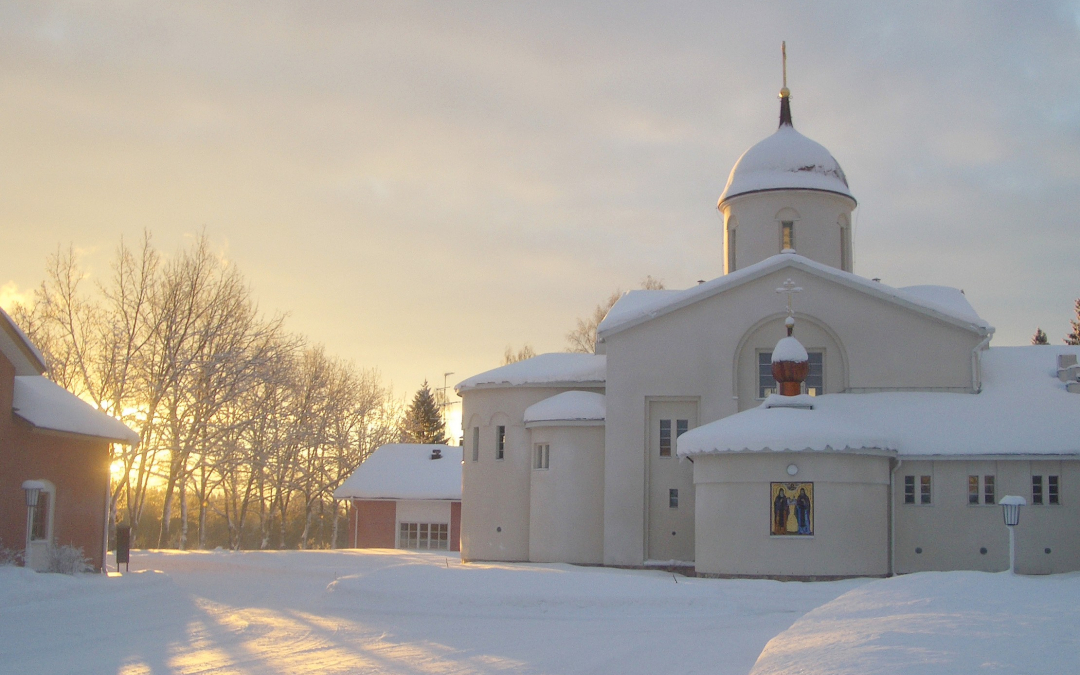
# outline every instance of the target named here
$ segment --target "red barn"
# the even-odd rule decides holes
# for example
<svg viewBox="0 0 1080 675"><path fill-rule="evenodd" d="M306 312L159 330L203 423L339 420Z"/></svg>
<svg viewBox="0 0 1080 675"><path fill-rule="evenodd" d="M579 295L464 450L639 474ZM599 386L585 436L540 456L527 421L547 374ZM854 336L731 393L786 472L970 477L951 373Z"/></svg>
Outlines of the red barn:
<svg viewBox="0 0 1080 675"><path fill-rule="evenodd" d="M41 375L45 372L44 358L6 313L0 310L0 547L25 552L27 567L46 569L52 544L79 546L95 569L102 570L107 543L107 516L110 482L111 443L136 444L140 437L119 421L100 411Z"/></svg>
<svg viewBox="0 0 1080 675"><path fill-rule="evenodd" d="M377 449L334 493L334 498L350 500L349 547L354 548L391 548L458 551L460 538L462 447L433 444L388 444Z"/></svg>

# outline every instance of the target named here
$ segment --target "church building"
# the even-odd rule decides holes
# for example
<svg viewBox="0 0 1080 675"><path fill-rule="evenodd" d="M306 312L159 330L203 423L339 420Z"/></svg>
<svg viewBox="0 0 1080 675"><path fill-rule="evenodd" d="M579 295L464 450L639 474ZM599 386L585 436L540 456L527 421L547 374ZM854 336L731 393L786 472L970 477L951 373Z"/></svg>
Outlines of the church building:
<svg viewBox="0 0 1080 675"><path fill-rule="evenodd" d="M781 89L779 129L741 155L717 203L723 217L724 275L684 290L631 290L615 304L598 328L596 354L548 353L473 376L457 385L463 408L464 449L461 549L464 560L558 562L624 566L687 565L703 575L818 579L958 569L998 571L1009 568L1009 538L998 502L1008 494L1026 499L1016 537L1018 572L1036 574L1080 570L1080 347L990 347L994 330L958 289L927 285L897 288L854 274L851 222L857 203L840 166L827 149L795 130L787 87Z"/></svg>

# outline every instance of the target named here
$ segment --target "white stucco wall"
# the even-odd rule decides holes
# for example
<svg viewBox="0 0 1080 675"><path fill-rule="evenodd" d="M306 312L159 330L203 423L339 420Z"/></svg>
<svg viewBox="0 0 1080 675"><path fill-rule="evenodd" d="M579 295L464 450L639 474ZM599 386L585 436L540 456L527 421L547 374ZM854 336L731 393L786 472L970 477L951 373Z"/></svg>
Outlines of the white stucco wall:
<svg viewBox="0 0 1080 675"><path fill-rule="evenodd" d="M467 560L524 561L529 560L529 536L531 469L531 439L523 421L524 409L542 400L571 389L604 393L602 388L566 387L501 387L469 390L462 392L463 425L465 442L462 477L463 483L461 538L462 559ZM496 428L499 424L507 427L505 459L495 460ZM472 461L473 427L480 428L479 461Z"/></svg>
<svg viewBox="0 0 1080 675"><path fill-rule="evenodd" d="M845 235L844 230L850 222L855 203L848 198L831 193L806 190L780 190L741 195L725 201L722 207L725 225L725 274L761 261L781 251L781 220L794 221L795 249L801 255L830 266L852 272L850 250L850 231ZM735 269L730 269L731 257L728 253L732 228L735 232ZM847 236L849 256L844 266L841 260L841 242Z"/></svg>
<svg viewBox="0 0 1080 675"><path fill-rule="evenodd" d="M979 334L797 268L785 267L753 281L604 338L608 362L605 455L605 564L638 565L644 561L645 500L644 472L647 402L648 397L680 397L699 401L699 424L706 424L758 403L743 400L743 382L751 389L756 385L755 348L771 348L781 333L786 300L775 291L788 277L805 290L796 298L796 335L805 329L811 343L818 331L826 348L827 391L839 373L846 377L845 389L944 389L963 392L971 389L971 353L982 338Z"/></svg>
<svg viewBox="0 0 1080 675"><path fill-rule="evenodd" d="M884 575L888 573L889 519L888 515L889 457L885 455L851 455L832 453L735 453L695 457L697 551L696 570L704 574L762 576L845 576ZM771 512L770 482L813 482L814 499L814 532L812 536L778 536L770 534ZM786 470L791 463L798 467L798 475L790 476Z"/></svg>
<svg viewBox="0 0 1080 675"><path fill-rule="evenodd" d="M1080 459L970 459L904 460L896 470L894 501L896 517L896 569L899 574L930 570L968 570L1003 571L1009 565L1008 536L1000 505L968 504L968 475L995 475L996 500L1008 495L1023 496L1030 505L1021 508L1020 524L1016 527L1017 571L1026 574L1048 574L1080 570L1080 538L1077 524L1080 520ZM1044 491L1047 475L1059 475L1061 483L1060 505L1032 505L1031 475L1044 476ZM932 496L930 505L904 503L904 479L906 475L916 476L916 487L922 474L931 476Z"/></svg>
<svg viewBox="0 0 1080 675"><path fill-rule="evenodd" d="M557 562L598 564L603 562L603 507L604 429L602 423L589 426L533 426L530 431L533 448L538 444L549 444L549 469L531 469L530 493L529 560L536 562Z"/></svg>

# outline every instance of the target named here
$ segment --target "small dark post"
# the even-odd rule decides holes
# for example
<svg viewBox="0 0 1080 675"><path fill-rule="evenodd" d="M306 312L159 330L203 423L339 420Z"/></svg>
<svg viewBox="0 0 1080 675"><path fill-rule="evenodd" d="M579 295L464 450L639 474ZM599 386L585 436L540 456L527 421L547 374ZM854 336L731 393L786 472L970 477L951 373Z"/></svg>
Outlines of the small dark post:
<svg viewBox="0 0 1080 675"><path fill-rule="evenodd" d="M130 525L121 525L119 523L116 527L116 553L117 571L119 571L119 564L125 563L125 571L130 571L129 565L130 553L130 535L131 529Z"/></svg>

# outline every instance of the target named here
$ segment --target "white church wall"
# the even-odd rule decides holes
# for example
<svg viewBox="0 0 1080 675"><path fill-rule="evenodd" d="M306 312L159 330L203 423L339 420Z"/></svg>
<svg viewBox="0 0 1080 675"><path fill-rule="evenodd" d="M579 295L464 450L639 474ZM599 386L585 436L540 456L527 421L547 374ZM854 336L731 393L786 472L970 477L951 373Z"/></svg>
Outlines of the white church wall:
<svg viewBox="0 0 1080 675"><path fill-rule="evenodd" d="M998 501L1006 495L1022 495L1030 504L1022 508L1020 524L1016 527L1017 571L1026 574L1048 574L1080 570L1080 539L1076 535L1076 523L1080 521L1080 502L1074 489L1080 482L1080 460L983 459L946 459L904 460L896 470L896 487L893 498L896 515L896 572L904 573L932 570L978 570L994 572L1007 569L1009 564L1008 535ZM1043 476L1043 505L1033 505L1032 475ZM916 487L915 504L905 504L904 476L913 476ZM1059 504L1050 504L1046 481L1049 476L1058 476ZM923 475L931 478L931 504L923 504L918 488ZM969 503L969 476L977 476L979 480L978 504ZM985 476L994 477L994 503L987 504L985 498Z"/></svg>
<svg viewBox="0 0 1080 675"><path fill-rule="evenodd" d="M885 455L853 455L814 453L748 453L697 456L695 463L697 550L696 567L699 574L792 577L872 576L888 574L888 505L889 457ZM813 483L813 535L786 536L771 534L772 500L770 483ZM798 468L794 477L787 471L791 464Z"/></svg>
<svg viewBox="0 0 1080 675"><path fill-rule="evenodd" d="M806 190L784 190L740 195L724 202L725 227L735 221L735 269L742 269L781 252L781 220L792 220L794 224L795 248L801 255L830 266L851 272L850 255L842 255L841 247L851 241L843 236L841 224L850 223L850 216L855 204L850 199L831 193ZM730 265L731 257L726 255L725 260ZM725 273L736 271L726 267Z"/></svg>
<svg viewBox="0 0 1080 675"><path fill-rule="evenodd" d="M740 343L737 360L737 382L735 386L740 411L756 407L761 404L763 397L759 397L758 366L758 353L771 353L778 341L786 335L785 313L778 313L764 319L747 333ZM822 353L824 388L815 395L843 392L847 387L847 357L841 345L829 328L800 312L797 316L796 336L808 352Z"/></svg>
<svg viewBox="0 0 1080 675"><path fill-rule="evenodd" d="M524 412L527 407L571 388L539 387L504 387L475 389L462 392L462 403L465 443L462 477L463 487L461 534L462 556L464 560L523 561L529 560L529 529L531 458L531 442L523 421ZM496 459L497 426L506 426L506 442L503 459ZM477 461L472 461L473 427L479 427L479 452ZM586 389L602 394L603 389Z"/></svg>
<svg viewBox="0 0 1080 675"><path fill-rule="evenodd" d="M706 424L758 403L742 401L744 387L736 381L736 354L742 345L751 359L755 349L775 346L768 328L760 334L762 343L745 340L765 317L780 317L785 302L775 291L789 277L805 290L796 297L796 312L804 317L808 336L820 340L828 351L827 376L832 386L845 363L848 388L914 389L968 391L971 386L971 352L981 339L978 334L797 268L783 269L634 327L605 337L608 362L605 479L605 564L636 565L643 563L646 520L644 489L647 397L680 397L699 400L699 424ZM756 371L749 370L752 390L756 390ZM840 362L831 358L834 343L836 356L845 355ZM803 335L803 328L797 321L796 334Z"/></svg>
<svg viewBox="0 0 1080 675"><path fill-rule="evenodd" d="M548 468L532 467L530 492L529 559L535 562L558 562L596 564L603 563L604 426L600 424L591 426L535 426L530 429L533 448L542 443L549 447Z"/></svg>

